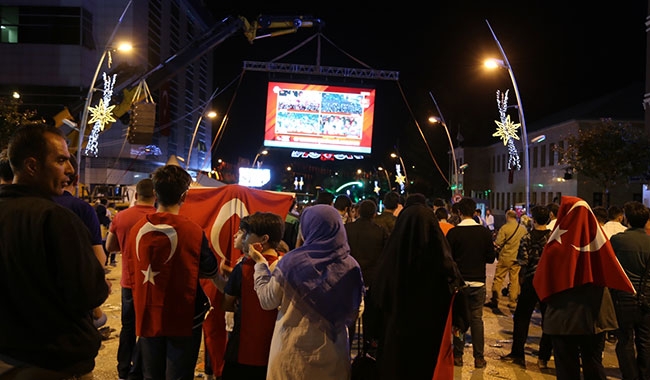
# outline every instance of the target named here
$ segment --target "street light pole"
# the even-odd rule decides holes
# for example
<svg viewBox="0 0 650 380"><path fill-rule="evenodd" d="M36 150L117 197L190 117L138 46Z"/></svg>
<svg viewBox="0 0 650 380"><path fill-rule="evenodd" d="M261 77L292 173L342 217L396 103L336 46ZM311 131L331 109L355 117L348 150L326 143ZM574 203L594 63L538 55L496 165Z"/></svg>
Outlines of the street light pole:
<svg viewBox="0 0 650 380"><path fill-rule="evenodd" d="M441 125L444 127L448 140L451 151L453 163L453 171L454 169L453 178L453 182L455 187L454 194L460 194L458 172L458 165L455 153L455 149L452 141L450 135L449 130L446 123L443 115L431 91L430 90L429 94L437 110L440 120Z"/></svg>
<svg viewBox="0 0 650 380"><path fill-rule="evenodd" d="M195 140L199 127L204 115L217 93L220 88L216 88L206 102L204 108L203 108L195 126L187 158L186 166L186 170L188 169L191 161L191 156ZM198 167L198 170L201 170L201 167Z"/></svg>
<svg viewBox="0 0 650 380"><path fill-rule="evenodd" d="M85 101L78 132L79 134L76 156L78 170L80 173L81 167L80 165L81 161L82 149L87 123L90 104L91 104L97 78L107 54L110 54L111 49L111 45L119 27L127 11L134 0L129 0L122 13L104 49L97 66L88 91ZM87 172L84 168L84 176L87 178ZM83 182L87 185L87 180Z"/></svg>
<svg viewBox="0 0 650 380"><path fill-rule="evenodd" d="M109 53L110 49L104 49L103 53L96 68L84 105L82 113L81 121L79 125L79 131L78 146L76 154L77 163L77 167L80 168L81 155L87 124L89 109L92 99L95 88L96 81L100 70L101 70L105 57Z"/></svg>
<svg viewBox="0 0 650 380"><path fill-rule="evenodd" d="M268 150L264 149L262 150L256 154L256 155L251 166L251 168L255 168L255 166L261 154L262 155L266 155L268 154Z"/></svg>
<svg viewBox="0 0 650 380"><path fill-rule="evenodd" d="M526 214L530 216L530 168L528 146L528 139L523 107L520 94L513 70L501 45L488 21L486 20L489 29L501 53L503 60L493 60L494 63L508 70L515 92L522 131L522 142L524 151L525 187L525 196L526 202L525 206Z"/></svg>
<svg viewBox="0 0 650 380"><path fill-rule="evenodd" d="M392 158L398 158L399 161L401 166L404 173L404 176L406 182L408 177L408 176L406 168L404 164L403 159L396 146L395 148L397 153L392 153L390 154Z"/></svg>

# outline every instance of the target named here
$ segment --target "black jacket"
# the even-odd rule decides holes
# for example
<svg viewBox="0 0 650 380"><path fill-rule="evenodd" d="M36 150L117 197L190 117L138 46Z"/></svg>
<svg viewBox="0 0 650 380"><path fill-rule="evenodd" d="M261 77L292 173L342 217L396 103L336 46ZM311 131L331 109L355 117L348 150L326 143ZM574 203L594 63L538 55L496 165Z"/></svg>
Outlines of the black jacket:
<svg viewBox="0 0 650 380"><path fill-rule="evenodd" d="M109 293L103 268L94 255L87 228L75 214L24 185L2 185L0 189L0 359L11 364L24 364L77 375L91 372L101 344L101 336L93 325L90 311L104 302Z"/></svg>

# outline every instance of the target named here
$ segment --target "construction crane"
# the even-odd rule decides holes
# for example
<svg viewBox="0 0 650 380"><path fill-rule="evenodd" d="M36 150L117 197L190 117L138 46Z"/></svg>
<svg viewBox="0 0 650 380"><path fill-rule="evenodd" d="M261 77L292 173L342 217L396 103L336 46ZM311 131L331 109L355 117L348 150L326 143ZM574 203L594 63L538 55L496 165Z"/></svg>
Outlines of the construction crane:
<svg viewBox="0 0 650 380"><path fill-rule="evenodd" d="M156 90L187 66L211 51L232 36L242 32L250 44L259 39L297 33L300 28L323 27L324 23L320 19L309 16L277 16L261 15L252 22L241 16L228 16L217 23L203 34L164 61L132 81L125 81L115 85L114 92L122 95L121 104L117 105L113 111L113 116L119 118L128 112L131 104L140 100L133 98L135 88L145 80L149 90ZM83 101L61 112L74 115L82 111ZM73 129L67 136L72 141L77 141L79 136L77 129ZM70 147L72 152L81 147ZM85 129L84 134L88 135L89 130Z"/></svg>

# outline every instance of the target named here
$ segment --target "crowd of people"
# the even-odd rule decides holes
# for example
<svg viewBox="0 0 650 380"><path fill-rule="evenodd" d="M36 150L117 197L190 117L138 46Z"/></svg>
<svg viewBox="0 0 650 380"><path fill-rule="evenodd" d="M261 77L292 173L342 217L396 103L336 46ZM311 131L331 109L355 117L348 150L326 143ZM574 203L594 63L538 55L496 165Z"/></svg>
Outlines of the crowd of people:
<svg viewBox="0 0 650 380"><path fill-rule="evenodd" d="M369 198L355 203L347 196L321 192L313 203L283 215L260 211L242 217L232 245L242 256L231 268L214 252L202 227L180 212L193 179L178 165L164 165L137 183L134 205L119 211L102 201L94 207L73 195L78 179L76 162L59 130L44 124L18 128L0 157L0 291L5 296L0 313L0 379L91 379L102 337L98 329L106 322L102 306L112 289L105 275L121 253L121 326L116 364L119 379L193 379L203 335L202 322L212 307L233 313L221 368L212 368L212 379L349 379L355 376L354 356L371 357L378 379L449 379L455 366L462 366L466 340L471 337L474 368L485 368L483 312L500 308L500 299L507 297L506 307L514 310L512 350L500 359L525 369L525 345L533 311L539 307L543 320L537 365L544 370L554 356L557 379L606 379L602 358L605 340L614 341L623 379L650 379L650 273L650 209L635 200L620 206L593 207L580 198L565 196L558 203L532 206L529 216L507 209L504 223L498 226L490 209L482 210L468 196L451 205L439 198L428 200L424 194L388 192L381 199ZM199 280L209 280L222 294L221 305L212 305ZM497 261L492 289L487 289L486 267ZM48 324L44 324L33 306L48 309ZM355 353L353 341L361 342Z"/></svg>

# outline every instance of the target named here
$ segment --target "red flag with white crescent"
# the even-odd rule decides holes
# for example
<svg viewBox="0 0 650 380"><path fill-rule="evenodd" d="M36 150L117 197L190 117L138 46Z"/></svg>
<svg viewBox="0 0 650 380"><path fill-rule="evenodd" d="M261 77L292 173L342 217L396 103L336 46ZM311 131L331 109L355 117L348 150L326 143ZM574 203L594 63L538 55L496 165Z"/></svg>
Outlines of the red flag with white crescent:
<svg viewBox="0 0 650 380"><path fill-rule="evenodd" d="M454 375L453 338L453 327L452 323L453 319L453 310L454 300L459 291L456 291L452 296L448 312L444 331L434 372L431 380L444 380L453 379Z"/></svg>
<svg viewBox="0 0 650 380"><path fill-rule="evenodd" d="M582 285L592 283L597 285L628 292L635 293L634 288L619 262L610 243L587 202L577 197L563 196L559 210L556 225L552 232L544 249L533 280L534 287L541 301L556 293Z"/></svg>
<svg viewBox="0 0 650 380"><path fill-rule="evenodd" d="M241 256L241 252L233 248L234 236L238 230L241 218L256 212L271 212L279 215L284 219L291 208L294 197L294 193L281 193L255 189L233 184L215 188L191 187L179 213L185 215L198 224L202 226L213 250L216 254L220 263L225 259L225 264L232 267ZM214 307L207 316L203 325L206 349L209 353L215 375L220 375L226 343L226 336L224 313L220 307L222 294L215 287L210 280L201 279L201 284L206 294Z"/></svg>

